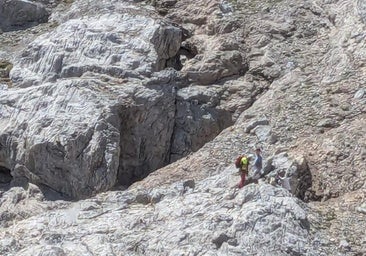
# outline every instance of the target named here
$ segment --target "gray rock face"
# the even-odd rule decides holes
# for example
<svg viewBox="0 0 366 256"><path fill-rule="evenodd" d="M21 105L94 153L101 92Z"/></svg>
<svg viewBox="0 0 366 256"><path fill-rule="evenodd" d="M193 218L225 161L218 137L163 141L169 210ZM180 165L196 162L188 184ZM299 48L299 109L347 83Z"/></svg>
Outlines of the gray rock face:
<svg viewBox="0 0 366 256"><path fill-rule="evenodd" d="M88 72L107 75L119 78L142 78L148 76L153 72L165 68L165 62L176 55L179 49L181 40L180 30L171 26L166 26L151 18L143 16L135 18L127 13L113 14L81 19L75 19L68 21L49 34L43 35L33 42L22 54L11 73L11 79L21 87L26 87L40 84L47 81L53 82L61 78L68 78L79 77ZM111 28L105 31L105 26ZM163 36L167 36L166 40Z"/></svg>
<svg viewBox="0 0 366 256"><path fill-rule="evenodd" d="M2 105L1 140L3 147L0 161L11 170L14 177L26 177L32 181L45 184L72 197L83 197L111 188L114 184L128 185L154 170L197 150L214 137L223 129L233 123L232 115L236 109L228 105L233 100L227 92L230 84L207 91L205 87L180 88L186 84L179 84L179 79L185 81L186 77L174 79L175 73L171 68L179 69L180 59L180 50L183 38L182 30L163 21L146 8L139 9L130 3L104 2L103 7L112 9L96 13L95 9L101 8L99 1L87 4L76 1L69 11L58 17L62 24L54 30L39 37L27 47L15 61L10 77L15 87L0 96ZM219 101L223 93L227 94L226 101ZM250 101L252 96L248 95L245 100Z"/></svg>
<svg viewBox="0 0 366 256"><path fill-rule="evenodd" d="M143 173L152 169L156 169L164 164L167 157L172 130L174 111L174 99L169 92L150 90L137 86L129 88L130 94L125 90L111 87L100 90L101 83L91 79L85 80L63 81L54 85L48 84L7 94L8 105L3 112L9 115L3 115L2 122L3 132L1 141L5 166L11 169L14 177L25 176L32 180L46 184L59 191L74 197L80 197L92 194L96 191L108 189L116 183L118 175L122 184L128 183L131 179L122 179L136 176L135 172ZM45 111L36 113L29 119L27 112L18 114L17 123L12 126L6 125L20 106L24 107L28 105ZM141 133L147 126L155 137L147 139L147 135ZM52 112L60 107L64 108L64 112ZM25 136L27 140L17 140L21 136ZM117 99L107 94L119 95ZM161 111L162 103L165 107L165 111ZM135 97L136 101L130 101Z"/></svg>
<svg viewBox="0 0 366 256"><path fill-rule="evenodd" d="M0 162L4 183L0 184L0 254L7 255L239 255L365 255L364 226L366 134L364 84L365 62L364 1L333 0L229 1L157 0L151 1L157 12L145 1L77 0L70 4L61 4L52 15L53 26L47 27L51 32L30 43L17 58L8 48L18 53L24 47L15 40L25 33L42 32L41 26L17 33L2 33L0 42L9 41L0 50L0 57L15 65L10 74L14 86L0 91ZM237 155L251 152L261 146L269 177L284 169L290 177L290 189L293 194L310 202L305 204L281 187L264 184L261 180L236 191L239 178L231 167ZM186 157L157 170L125 191L114 191L76 202L61 201L26 181L45 184L74 197L87 197L99 191L107 190L114 184L133 180L182 156ZM219 130L235 122L229 129ZM6 80L9 69L5 69Z"/></svg>
<svg viewBox="0 0 366 256"><path fill-rule="evenodd" d="M0 160L6 168L10 169L14 178L25 177L32 181L45 184L72 197L83 197L109 188L116 184L126 185L145 176L152 171L197 150L214 137L223 129L233 123L233 117L239 105L249 105L253 96L248 92L237 104L234 96L240 93L229 83L209 89L198 86L183 88L191 78L190 72L182 70L179 75L171 69L181 69L182 41L184 37L182 29L158 18L155 13L146 8L139 8L128 1L122 3L114 1L96 2L77 1L67 10L51 18L63 23L52 31L37 38L15 60L10 76L15 88L1 95L2 108L1 141L3 147ZM221 66L221 56L233 56L239 60L234 66L229 59L225 62L233 71L219 71L212 81L236 74L242 69L242 55L237 52L220 54L210 60ZM246 83L237 88L245 88L250 86ZM187 60L184 67L191 67ZM261 90L250 88L255 93ZM212 72L218 71L211 67Z"/></svg>
<svg viewBox="0 0 366 256"><path fill-rule="evenodd" d="M39 3L49 8L53 8L57 6L60 2L70 3L74 0L31 0L31 2Z"/></svg>
<svg viewBox="0 0 366 256"><path fill-rule="evenodd" d="M175 100L171 83L157 84L147 78L154 72L166 67L165 62L176 55L180 46L181 38L180 29L165 24L158 20L143 16L132 16L127 12L67 21L54 31L37 39L22 53L10 75L17 88L1 95L2 109L1 131L2 155L4 166L12 170L14 178L24 176L31 180L45 184L61 192L74 197L83 197L111 187L118 182L127 185L132 181L165 164L169 161L170 140L173 132L175 109ZM149 82L151 89L144 87Z"/></svg>
<svg viewBox="0 0 366 256"><path fill-rule="evenodd" d="M227 109L219 108L219 99L223 89L221 88L207 88L203 86L191 86L191 87L180 89L177 94L176 112L174 132L172 140L171 153L171 161L173 162L188 154L193 151L196 151L203 146L206 142L211 140L221 132L225 128L233 124L232 115Z"/></svg>
<svg viewBox="0 0 366 256"><path fill-rule="evenodd" d="M354 98L356 99L360 99L364 96L365 92L365 89L362 88L360 89L355 93Z"/></svg>
<svg viewBox="0 0 366 256"><path fill-rule="evenodd" d="M0 202L2 209L0 213L1 220L0 229L6 228L13 225L12 224L16 221L22 220L41 213L47 210L48 206L51 210L53 204L46 204L42 201L46 199L43 195L41 190L36 186L32 184L27 184L27 188L21 187L13 187L7 190L3 190L3 187L0 188L1 194ZM8 246L1 244L0 248L2 254L6 254L3 249ZM6 243L6 240L2 240L3 243Z"/></svg>
<svg viewBox="0 0 366 256"><path fill-rule="evenodd" d="M152 255L185 255L201 253L208 255L229 255L258 254L265 255L276 251L278 255L290 255L299 254L316 255L320 252L313 249L309 239L309 223L306 206L283 189L264 184L248 186L243 190L229 189L236 181L237 177L232 175L234 170L229 168L220 174L197 182L189 188L184 190L184 184L180 182L167 187L150 190L141 189L122 192L109 192L81 202L69 203L58 201L49 213L39 213L44 203L34 204L37 200L37 194L31 195L28 204L33 206L35 215L23 221L21 226L12 227L12 232L7 233L8 228L2 228L0 235L0 253L9 255L43 255L47 253L54 255L73 255L77 254L106 255L110 254L125 255L147 254ZM12 201L5 201L2 206L10 206ZM19 193L26 195L30 192L19 189ZM36 238L39 243L32 243Z"/></svg>
<svg viewBox="0 0 366 256"><path fill-rule="evenodd" d="M284 177L288 178L290 187L290 192L301 199L305 199L305 194L312 185L312 179L311 174L308 168L307 163L303 156L290 156L285 152L276 155L268 159L266 164L264 167L264 172L268 178L275 178L282 172L284 173Z"/></svg>
<svg viewBox="0 0 366 256"><path fill-rule="evenodd" d="M243 57L239 51L219 51L211 48L212 52L209 56L197 56L193 59L188 62L187 68L183 68L182 71L186 72L190 81L199 83L200 84L210 84L215 82L223 78L232 76L237 75L244 74L247 68L243 60Z"/></svg>
<svg viewBox="0 0 366 256"><path fill-rule="evenodd" d="M49 14L43 5L23 0L0 0L0 29L4 31L14 30L35 24L46 22L48 18Z"/></svg>
<svg viewBox="0 0 366 256"><path fill-rule="evenodd" d="M161 88L157 91L142 90L135 95L136 101L136 105L125 105L123 109L119 113L119 119L121 123L119 130L121 131L120 136L120 144L118 178L118 183L124 185L129 185L134 181L138 180L146 176L153 170L155 170L169 163L171 139L173 133L175 113L175 95L170 93L172 88L167 85L167 88Z"/></svg>

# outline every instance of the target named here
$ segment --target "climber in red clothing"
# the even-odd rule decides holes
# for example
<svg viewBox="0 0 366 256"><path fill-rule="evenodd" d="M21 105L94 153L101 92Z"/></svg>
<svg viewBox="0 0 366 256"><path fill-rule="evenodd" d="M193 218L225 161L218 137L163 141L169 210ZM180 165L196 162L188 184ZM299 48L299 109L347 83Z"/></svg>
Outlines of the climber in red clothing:
<svg viewBox="0 0 366 256"><path fill-rule="evenodd" d="M238 157L235 163L236 167L239 168L240 173L241 177L241 179L238 185L239 188L241 188L244 186L246 179L247 174L248 176L248 172L249 160L247 156L242 156Z"/></svg>

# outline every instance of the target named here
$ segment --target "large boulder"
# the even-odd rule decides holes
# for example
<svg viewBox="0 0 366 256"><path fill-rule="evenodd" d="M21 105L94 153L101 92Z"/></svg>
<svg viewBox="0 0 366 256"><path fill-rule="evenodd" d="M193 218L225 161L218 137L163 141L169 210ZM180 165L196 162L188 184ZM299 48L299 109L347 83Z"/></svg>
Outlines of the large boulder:
<svg viewBox="0 0 366 256"><path fill-rule="evenodd" d="M44 45L31 49L28 60L10 60L30 74L30 80L16 67L12 74L16 87L1 97L1 141L0 162L7 180L16 175L10 184L16 184L22 175L45 184L55 176L62 185L78 180L63 192L84 195L93 190L109 188L109 182L117 179L124 180L159 163L166 151L160 149L168 140L163 139L167 133L186 150L186 142L199 142L201 130L204 136L216 131L218 120L211 118L216 108L221 108L238 117L236 124L225 130L195 153L161 169L126 190L103 193L91 199L65 203L57 209L49 207L51 203L43 202L47 207L27 208L26 201L32 203L31 195L21 189L0 190L2 229L0 233L0 255L111 255L115 254L140 255L244 255L365 255L364 226L366 133L364 83L365 64L364 1L334 0L229 1L153 0L160 12L177 24L172 29L179 33L177 26L184 26L184 37L190 36L181 46L179 51L185 58L173 55L175 47L159 47L159 33L167 30L159 26L152 37L141 35L139 28L133 32L144 40L134 42L134 47L125 46L137 61L120 77L118 72L104 73L111 67L102 50L86 59L77 49L90 49L83 43L73 48L73 43L81 40L66 40L66 44L88 65L64 76L55 72L55 77L37 68L49 66L53 58L37 57L48 55ZM132 26L147 17L160 20L153 11L129 4L134 2L147 3L137 0L75 0L70 9L52 16L60 24L81 24L87 20L85 35L90 35L89 22L97 28L92 40L85 38L85 44L107 42L97 36L119 27L110 23L101 31L93 18L123 16L126 12ZM263 156L274 175L278 171L285 170L295 178L293 188L309 185L319 201L305 205L283 188L257 183L237 190L236 185L239 180L232 162L237 156L258 146L263 147ZM243 69L228 65L226 56L236 52L240 53ZM141 71L139 62L153 70L167 69L158 73ZM175 113L181 122L163 123ZM66 54L66 63L76 66L71 55ZM178 140L174 134L183 134L192 140ZM139 48L141 44L151 46L149 54ZM188 83L175 86L177 77ZM43 200L35 190L35 201ZM181 68L180 72L171 71L168 67ZM117 35L118 40L125 33L122 29ZM173 124L177 133L168 132ZM137 57L140 50L146 61ZM171 101L178 106L172 112ZM56 42L57 48L69 49ZM126 66L117 62L116 69ZM191 89L183 87L193 82ZM30 172L32 166L41 169ZM64 172L51 166L63 167ZM43 113L54 113L55 118Z"/></svg>
<svg viewBox="0 0 366 256"><path fill-rule="evenodd" d="M128 185L134 177L142 176L148 172L164 165L168 155L174 115L174 99L168 90L148 90L144 87L130 85L127 89L133 92L128 92L116 84L107 87L101 82L86 79L82 80L65 81L9 92L0 97L2 118L0 123L1 131L1 156L5 159L0 159L8 169L11 169L14 179L24 176L33 181L45 184L72 197L83 197L111 187L116 184L118 176L121 183Z"/></svg>
<svg viewBox="0 0 366 256"><path fill-rule="evenodd" d="M119 12L69 20L53 31L40 37L28 46L16 60L10 75L16 87L0 94L0 111L2 118L0 122L1 160L5 167L11 170L14 179L25 176L32 181L45 184L71 197L84 197L110 188L117 183L127 185L133 181L164 165L169 161L170 143L173 131L175 110L175 93L173 89L174 83L159 76L156 72L166 68L165 62L176 55L180 47L181 37L180 29L170 25L148 15L135 15L127 10ZM171 77L174 72L167 70L165 76Z"/></svg>
<svg viewBox="0 0 366 256"><path fill-rule="evenodd" d="M306 198L305 197L305 193L311 188L312 184L312 176L309 169L308 165L304 156L298 155L292 155L286 152L282 152L271 157L267 159L264 168L264 174L269 178L278 179L279 176L283 178L288 179L290 187L289 186L289 191L296 196L302 199Z"/></svg>
<svg viewBox="0 0 366 256"><path fill-rule="evenodd" d="M49 14L45 7L41 4L23 0L0 0L0 29L4 31L8 31L20 29L25 27L44 22L47 22Z"/></svg>

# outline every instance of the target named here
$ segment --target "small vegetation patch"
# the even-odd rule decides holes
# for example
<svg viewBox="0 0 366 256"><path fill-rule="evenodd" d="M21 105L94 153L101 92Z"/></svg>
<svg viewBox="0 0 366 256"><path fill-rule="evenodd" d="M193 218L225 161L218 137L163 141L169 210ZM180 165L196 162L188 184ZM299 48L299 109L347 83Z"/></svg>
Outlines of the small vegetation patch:
<svg viewBox="0 0 366 256"><path fill-rule="evenodd" d="M10 72L11 68L12 70L13 64L5 60L0 60L0 70L4 70Z"/></svg>

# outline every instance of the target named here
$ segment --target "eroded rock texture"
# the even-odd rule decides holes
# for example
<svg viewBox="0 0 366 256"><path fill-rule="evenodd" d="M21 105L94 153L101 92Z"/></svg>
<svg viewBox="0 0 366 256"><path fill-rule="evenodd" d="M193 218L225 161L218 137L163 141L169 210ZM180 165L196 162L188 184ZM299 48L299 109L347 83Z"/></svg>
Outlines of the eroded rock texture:
<svg viewBox="0 0 366 256"><path fill-rule="evenodd" d="M231 124L238 114L236 106L253 103L252 95L261 91L245 82L243 86L250 86L251 92L237 103L235 95L244 87L238 82L220 85L209 89L205 86L196 85L186 88L192 79L189 61L195 61L195 65L206 66L206 58L200 60L199 54L211 54L207 49L197 50L187 40L192 32L161 19L155 12L128 2L120 3L114 1L98 2L87 2L76 1L69 9L54 15L52 19L62 23L52 31L40 36L26 47L19 56L15 58L9 75L14 88L2 94L2 138L4 166L12 170L14 178L25 176L29 179L49 186L72 197L83 197L110 188L116 184L128 185L154 170L197 150ZM218 57L209 57L215 62L227 57L228 70L218 71L211 67L205 74L197 73L201 82L205 84L234 75L238 75L246 69L243 56L239 52L233 53L224 48ZM231 57L238 58L238 63L232 63ZM207 75L210 81L203 81Z"/></svg>
<svg viewBox="0 0 366 256"><path fill-rule="evenodd" d="M193 1L189 0L119 1L80 1L63 1L51 11L50 23L18 32L7 32L0 35L1 48L0 135L0 195L1 211L0 254L11 255L142 255L244 255L365 255L365 135L365 32L364 1L287 1ZM264 178L237 191L238 176L232 164L239 154L250 153L257 147L263 148ZM107 192L78 202L64 202L58 192L73 198L89 197L118 185L127 185L144 177L124 191ZM290 180L290 192L269 181L280 172L284 172ZM49 8L55 5L50 1L44 1Z"/></svg>
<svg viewBox="0 0 366 256"><path fill-rule="evenodd" d="M14 227L13 234L0 232L0 252L10 255L15 252L21 255L41 255L47 253L55 255L75 255L79 254L104 255L136 255L140 254L159 255L201 254L205 255L228 254L238 255L247 254L261 254L288 255L301 254L316 255L320 252L318 248L313 248L308 234L310 226L307 216L307 207L285 190L266 184L250 185L243 191L233 191L227 189L235 184L237 176L232 175L233 169L225 169L223 174L216 175L198 182L192 187L183 188L182 181L165 188L143 189L120 192L112 192L101 194L94 198L73 203L59 201L51 206L53 210L46 214L38 214L25 220L21 226ZM17 189L18 195L29 195L29 200L18 199L19 205L27 201L27 207L33 207L35 212L40 212L44 204L38 200L43 196L37 188L31 187L26 190ZM3 206L12 206L11 195L8 191L3 196ZM6 216L17 213L11 208ZM38 241L37 245L31 244L34 239Z"/></svg>
<svg viewBox="0 0 366 256"><path fill-rule="evenodd" d="M59 191L74 197L86 196L113 186L119 176L121 184L130 184L132 178L142 177L147 173L166 164L169 158L169 147L174 121L175 109L171 83L155 84L151 80L151 89L144 87L145 81L155 71L159 71L163 62L176 55L180 46L181 36L179 29L145 16L134 17L127 12L71 20L61 25L53 32L43 35L35 41L24 51L9 75L17 88L2 95L2 150L4 150L2 162L13 171L13 177L25 175L30 179L46 184Z"/></svg>

